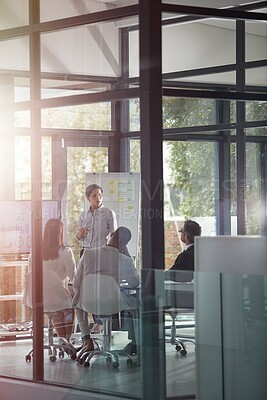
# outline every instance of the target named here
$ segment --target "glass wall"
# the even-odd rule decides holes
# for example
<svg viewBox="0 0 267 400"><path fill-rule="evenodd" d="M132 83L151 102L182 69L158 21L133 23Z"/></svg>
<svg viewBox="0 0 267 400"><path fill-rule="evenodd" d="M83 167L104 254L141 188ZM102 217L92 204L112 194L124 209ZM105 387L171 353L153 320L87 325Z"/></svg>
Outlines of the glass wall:
<svg viewBox="0 0 267 400"><path fill-rule="evenodd" d="M266 385L263 377L266 372L266 348L262 339L266 333L266 326L264 322L266 318L266 276L265 259L266 237L252 236L197 238L196 243L196 270L194 279L195 287L195 301L196 336L197 350L196 354L197 386L197 396L207 399L217 398L221 399L242 398L248 399L252 397L263 399L266 395ZM254 273L250 275L251 255L255 260L253 267ZM206 250L211 249L209 258L205 257ZM247 378L248 374L253 378L253 383ZM255 259L256 251L258 255Z"/></svg>
<svg viewBox="0 0 267 400"><path fill-rule="evenodd" d="M0 23L1 29L7 29L21 26L28 25L29 21L29 4L28 0L17 0L19 1L13 0L10 1L6 0L1 0L1 10Z"/></svg>
<svg viewBox="0 0 267 400"><path fill-rule="evenodd" d="M258 17L242 26L220 8L211 10L209 18L191 2L188 8L161 2L161 27L149 11L150 3L145 1L40 1L40 11L37 2L17 1L1 1L0 34L0 76L0 376L47 383L68 388L70 398L77 389L131 398L196 398L201 371L205 371L205 341L195 348L195 338L202 328L200 315L195 324L194 285L191 281L180 285L178 275L167 272L185 246L180 231L186 218L197 221L202 226L202 235L209 238L219 235L262 235L266 227L267 147L266 104L266 26ZM54 341L58 349L43 348L51 333L45 297L47 287L53 295L57 292L43 274L44 257L45 224L52 219L63 222L59 229L64 249L74 270L80 263L82 248L90 247L76 238L79 215L90 206L85 196L85 187L91 183L98 183L104 186L103 205L116 211L118 223L126 226L133 232L128 247L131 262L140 277L140 284L133 288L126 287L126 294L138 302L135 313L123 312L112 319L111 348L121 350L136 337L133 359L128 363L125 356L120 357L119 366L102 356L94 357L90 366L77 362L73 351L65 351L54 319ZM263 343L266 287L248 274L237 278L237 285L240 290L238 317L242 339L248 347L258 336L265 355ZM160 53L161 65L155 65L162 75L160 80L152 83L159 89L159 98L152 96L143 75L153 69L139 41L147 27L139 17L137 4L146 12L151 36L157 42L159 30L162 37L153 48L155 61ZM233 393L227 366L240 362L250 348L233 359L220 343L216 348L217 355L225 351L225 394ZM79 350L82 345L81 331L76 314L64 313L73 330L69 343ZM254 306L255 286L260 288L261 314L258 319L250 313ZM153 127L153 110L162 103L162 125ZM73 270L61 276L65 289L72 293ZM233 288L229 278L223 277L223 297ZM150 229L156 219L163 223L163 232ZM103 345L101 332L95 334L95 347ZM145 209L142 200L148 196L151 207ZM24 295L27 285L31 286L28 302ZM248 358L254 367L256 359L251 351ZM150 120L146 131L143 125L144 115ZM228 312L226 306L222 321L227 324ZM238 377L240 381L249 372L245 369ZM154 264L154 259L163 260L162 265ZM93 325L92 310L87 320ZM236 383L236 393L244 393ZM265 368L264 360L260 358L261 368ZM221 319L214 329L220 330ZM214 284L212 276L207 282ZM162 172L162 179L155 171Z"/></svg>

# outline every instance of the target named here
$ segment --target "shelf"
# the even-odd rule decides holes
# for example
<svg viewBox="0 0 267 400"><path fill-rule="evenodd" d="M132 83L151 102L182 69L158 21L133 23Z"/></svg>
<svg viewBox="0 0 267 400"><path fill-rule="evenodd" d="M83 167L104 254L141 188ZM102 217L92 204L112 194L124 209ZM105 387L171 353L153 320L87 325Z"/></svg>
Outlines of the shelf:
<svg viewBox="0 0 267 400"><path fill-rule="evenodd" d="M14 300L21 301L22 297L22 294L18 294L14 295L0 295L0 301L7 301Z"/></svg>
<svg viewBox="0 0 267 400"><path fill-rule="evenodd" d="M0 268L11 267L28 267L28 260L24 260L20 261L16 260L16 261L5 260L1 260L0 263Z"/></svg>

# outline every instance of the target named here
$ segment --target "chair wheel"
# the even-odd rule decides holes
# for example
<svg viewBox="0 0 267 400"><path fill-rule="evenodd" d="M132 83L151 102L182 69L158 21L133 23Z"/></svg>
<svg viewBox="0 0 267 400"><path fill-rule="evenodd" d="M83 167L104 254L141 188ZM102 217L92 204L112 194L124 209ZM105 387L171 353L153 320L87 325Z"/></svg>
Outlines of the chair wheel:
<svg viewBox="0 0 267 400"><path fill-rule="evenodd" d="M26 355L25 358L26 362L31 362L31 355Z"/></svg>
<svg viewBox="0 0 267 400"><path fill-rule="evenodd" d="M60 358L64 358L64 351L59 351L59 356Z"/></svg>
<svg viewBox="0 0 267 400"><path fill-rule="evenodd" d="M106 358L106 362L107 364L111 364L112 360L112 357L111 356L107 356Z"/></svg>
<svg viewBox="0 0 267 400"><path fill-rule="evenodd" d="M83 366L84 364L84 368L89 368L90 367L90 363L87 361L85 362L84 362Z"/></svg>
<svg viewBox="0 0 267 400"><path fill-rule="evenodd" d="M49 360L52 362L55 362L57 358L55 357L57 356L50 356Z"/></svg>
<svg viewBox="0 0 267 400"><path fill-rule="evenodd" d="M76 357L76 353L72 353L71 355L71 359L74 360L76 360L77 356Z"/></svg>
<svg viewBox="0 0 267 400"><path fill-rule="evenodd" d="M187 351L184 349L183 348L180 352L181 356L186 356L187 355Z"/></svg>
<svg viewBox="0 0 267 400"><path fill-rule="evenodd" d="M177 353L178 352L182 350L182 347L180 345L176 345L175 350L176 348Z"/></svg>
<svg viewBox="0 0 267 400"><path fill-rule="evenodd" d="M128 366L132 366L133 364L133 363L132 359L127 359L127 364Z"/></svg>
<svg viewBox="0 0 267 400"><path fill-rule="evenodd" d="M117 362L113 362L112 365L113 368L115 369L119 367L119 363Z"/></svg>

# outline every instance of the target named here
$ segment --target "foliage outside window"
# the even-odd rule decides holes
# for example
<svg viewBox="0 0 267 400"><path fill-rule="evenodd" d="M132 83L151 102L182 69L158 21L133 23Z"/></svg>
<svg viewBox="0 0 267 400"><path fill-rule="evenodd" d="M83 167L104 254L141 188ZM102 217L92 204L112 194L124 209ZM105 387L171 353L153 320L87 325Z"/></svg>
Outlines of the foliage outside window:
<svg viewBox="0 0 267 400"><path fill-rule="evenodd" d="M170 171L170 192L175 214L182 215L186 218L198 216L214 216L215 199L214 176L214 147L213 143L201 142L168 141L167 146L169 154L168 160L168 164ZM165 98L163 104L163 113L164 127L169 128L198 125L206 125L214 123L214 102L210 100Z"/></svg>
<svg viewBox="0 0 267 400"><path fill-rule="evenodd" d="M169 179L170 198L174 209L174 214L186 218L201 216L215 216L215 161L214 157L215 151L214 143L190 141L168 141L166 146L167 150L166 162L163 168L168 169ZM76 224L79 212L83 209L85 172L107 172L108 161L107 148L68 148L68 242L76 244L75 237ZM163 98L163 122L164 128L170 128L214 124L214 100L204 99L195 99ZM82 129L88 126L92 129L107 129L110 125L110 102L101 104L86 105L73 108L72 119L67 114L65 109L45 110L42 115L42 125L46 127L57 127L62 126L67 129L73 128ZM246 163L247 185L246 189L247 205L247 234L259 234L260 221L259 212L261 200L260 195L261 185L259 172L254 178L252 172L259 168L260 163L259 146L254 146L253 151L251 146L247 146L246 157ZM16 136L15 141L16 199L31 199L30 144L30 136ZM43 199L52 199L52 150L50 137L42 137L42 190ZM266 102L246 102L246 115L248 120L262 120L266 109ZM232 215L236 215L236 148L234 144L231 148L231 183L230 187L232 199ZM130 143L130 172L140 172L140 140L132 139ZM130 114L131 130L139 130L139 100L131 100ZM235 121L235 102L231 102L231 121Z"/></svg>

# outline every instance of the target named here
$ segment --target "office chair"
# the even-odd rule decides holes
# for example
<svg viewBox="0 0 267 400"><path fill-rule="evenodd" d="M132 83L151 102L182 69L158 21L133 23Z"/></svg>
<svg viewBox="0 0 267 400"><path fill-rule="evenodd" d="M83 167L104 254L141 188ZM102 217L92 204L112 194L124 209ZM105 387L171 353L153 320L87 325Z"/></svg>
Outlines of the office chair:
<svg viewBox="0 0 267 400"><path fill-rule="evenodd" d="M165 288L166 300L165 313L171 316L172 321L171 328L171 333L170 340L166 341L170 343L175 346L176 351L179 352L183 356L187 356L186 342L190 342L195 344L195 340L194 336L180 335L177 328L176 324L176 320L177 316L183 313L194 312L194 284L191 282L185 282L165 281ZM195 327L194 321L192 324L179 325L179 329L184 328ZM166 330L169 328L165 328Z"/></svg>
<svg viewBox="0 0 267 400"><path fill-rule="evenodd" d="M133 365L133 358L126 352L122 350L110 350L111 332L111 327L112 315L120 313L123 310L129 309L129 306L123 297L119 286L115 279L109 276L98 274L89 274L84 276L81 284L79 304L77 306L87 312L96 315L103 323L103 346L82 355L80 362L85 367L90 367L90 361L94 356L99 355L106 357L106 363L111 364L113 368L119 368L119 360L118 355L123 355L127 357L127 365Z"/></svg>
<svg viewBox="0 0 267 400"><path fill-rule="evenodd" d="M76 352L74 353L65 343L54 343L54 331L52 321L54 312L62 310L62 309L71 308L71 300L67 291L62 285L62 282L59 276L56 272L47 270L48 271L43 271L43 305L44 313L47 317L48 321L48 334L47 343L43 343L43 348L48 350L49 361L54 362L57 360L57 356L64 358L65 353L71 357L74 361L76 358ZM30 272L27 278L26 286L23 298L23 303L33 309L32 298L32 273ZM33 356L33 348L31 348L25 356L26 361L30 362ZM51 293L53 293L53 297L51 300Z"/></svg>

